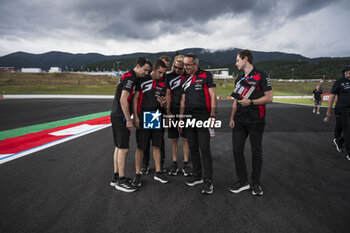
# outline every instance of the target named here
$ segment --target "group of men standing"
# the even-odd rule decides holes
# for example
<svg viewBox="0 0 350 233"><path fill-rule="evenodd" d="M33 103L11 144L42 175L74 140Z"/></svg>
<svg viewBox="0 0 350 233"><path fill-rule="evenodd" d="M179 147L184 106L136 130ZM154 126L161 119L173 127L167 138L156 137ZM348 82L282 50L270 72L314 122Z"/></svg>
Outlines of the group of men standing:
<svg viewBox="0 0 350 233"><path fill-rule="evenodd" d="M213 128L216 121L217 106L216 87L212 74L199 68L199 58L194 54L176 56L169 74L165 73L170 65L169 57L163 56L155 61L154 65L147 59L143 57L137 58L135 67L120 78L113 103L111 118L115 148L114 157L114 175L110 184L118 190L132 193L142 186L141 175L149 173L149 162L142 156L148 153L151 144L153 148L153 157L155 164L155 170L154 180L164 184L170 182L165 174L161 155L164 150L164 131L162 127L149 129L144 126L146 112L152 112L154 117L166 116L170 126L168 136L172 141L172 165L169 171L169 175L176 175L180 171L177 160L179 136L183 137L183 145L184 159L182 171L187 178L185 184L191 187L203 183L202 194L213 194L213 164L210 146L210 134L207 126L202 128L203 124L193 124L189 126L178 123L189 121L209 122L209 127ZM232 133L233 153L238 181L228 190L234 194L252 188L252 195L262 195L263 191L260 185L260 178L262 163L262 139L265 121L266 104L272 102L273 97L270 82L264 73L254 68L253 63L253 56L250 50L243 50L237 55L236 66L245 73L236 80L236 88L232 95L234 98L229 126L233 129ZM129 147L130 132L136 127L137 149L135 153L135 176L133 180L125 178L125 162ZM252 147L253 165L251 188L248 182L248 177L244 154L245 140L249 136ZM242 88L248 88L248 92L242 92ZM189 164L190 160L192 164L192 170Z"/></svg>

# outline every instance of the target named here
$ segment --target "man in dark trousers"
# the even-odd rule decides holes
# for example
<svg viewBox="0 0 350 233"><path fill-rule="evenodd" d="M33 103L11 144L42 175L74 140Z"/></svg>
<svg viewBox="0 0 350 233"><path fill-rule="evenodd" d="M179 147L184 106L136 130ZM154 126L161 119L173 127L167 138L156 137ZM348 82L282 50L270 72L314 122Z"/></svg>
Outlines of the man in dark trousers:
<svg viewBox="0 0 350 233"><path fill-rule="evenodd" d="M236 63L238 70L242 70L244 73L241 77L237 78L235 83L236 85L235 89L232 95L234 98L230 119L229 126L233 129L232 134L233 153L238 180L233 186L229 188L229 191L233 193L238 193L245 190L249 190L250 186L248 182L248 176L244 154L245 143L248 136L249 135L252 152L252 195L263 195L263 191L260 184L260 180L262 165L262 143L265 121L266 108L265 107L266 104L272 102L273 98L272 90L269 79L267 78L265 74L258 70L253 65L253 55L251 51L247 50L243 50L237 54Z"/></svg>
<svg viewBox="0 0 350 233"><path fill-rule="evenodd" d="M209 121L212 126L215 122L217 101L216 92L216 86L211 73L200 69L199 66L199 58L194 54L187 54L184 59L184 65L187 74L182 83L183 92L180 104L180 121L184 120L184 112L188 120L193 120L194 119L198 122L202 122ZM213 194L213 169L212 156L210 148L210 136L208 128L195 126L185 127L186 136L188 141L192 162L193 169L192 174L186 181L186 185L193 186L203 183L203 177L204 179L204 185L202 191L203 194ZM184 127L179 126L180 133Z"/></svg>
<svg viewBox="0 0 350 233"><path fill-rule="evenodd" d="M150 69L152 65L150 61L143 57L141 57L136 59L136 66L130 71L126 73L120 78L118 83L110 117L112 125L114 144L115 144L114 159L114 175L110 184L118 190L126 192L133 192L137 190L134 186L132 186L128 178L125 177L124 171L126 158L129 148L129 141L130 133L133 128L133 123L131 118L132 112L132 101L137 79L138 79L146 75Z"/></svg>
<svg viewBox="0 0 350 233"><path fill-rule="evenodd" d="M333 142L335 146L337 151L339 152L343 152L344 148L343 149L344 145L343 146L344 142L343 133L341 126L340 121L337 117L335 126L334 137ZM337 95L335 95L334 102L337 102Z"/></svg>
<svg viewBox="0 0 350 233"><path fill-rule="evenodd" d="M320 109L322 101L322 95L323 93L321 89L320 90L320 86L319 83L316 87L316 88L313 92L313 100L315 105L313 109L313 113L320 114Z"/></svg>
<svg viewBox="0 0 350 233"><path fill-rule="evenodd" d="M334 83L331 91L331 95L329 99L328 108L326 115L327 118L330 119L332 114L332 108L334 101L336 94L338 98L335 108L335 113L336 117L340 124L340 126L343 131L343 135L345 146L347 153L346 159L350 160L350 65L346 65L342 72L344 76Z"/></svg>

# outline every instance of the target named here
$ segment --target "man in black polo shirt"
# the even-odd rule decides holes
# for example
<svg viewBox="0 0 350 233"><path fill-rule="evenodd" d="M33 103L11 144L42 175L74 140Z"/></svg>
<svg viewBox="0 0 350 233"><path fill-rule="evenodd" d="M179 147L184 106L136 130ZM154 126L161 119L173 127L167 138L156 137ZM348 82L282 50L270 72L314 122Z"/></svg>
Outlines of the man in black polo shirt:
<svg viewBox="0 0 350 233"><path fill-rule="evenodd" d="M236 79L234 92L231 94L234 98L229 126L233 129L232 135L233 153L238 180L233 186L229 188L229 191L233 193L238 193L245 190L249 190L250 186L248 182L248 177L244 154L245 142L249 134L252 151L252 163L253 167L252 172L252 195L262 195L263 191L260 185L260 180L262 165L262 140L265 122L265 116L266 112L265 105L273 100L272 90L269 79L267 78L265 74L258 70L253 65L253 55L251 51L247 50L243 50L237 54L236 63L237 68L244 71L244 75Z"/></svg>
<svg viewBox="0 0 350 233"><path fill-rule="evenodd" d="M150 74L141 79L137 84L133 102L134 122L135 126L137 129L136 135L137 145L137 149L135 153L135 160L136 174L132 184L135 186L141 186L141 168L143 151L151 139L153 148L153 156L155 164L156 173L153 179L163 183L168 183L168 180L164 173L161 172L161 160L160 149L162 141L162 130L161 109L166 105L165 95L166 91L164 79L161 79L167 68L166 64L162 60L158 59L155 64ZM148 128L148 123L152 124L152 127ZM147 115L152 117L147 119L146 120Z"/></svg>
<svg viewBox="0 0 350 233"><path fill-rule="evenodd" d="M167 103L167 113L169 121L178 121L178 117L175 116L180 114L180 103L182 95L182 91L181 82L185 77L184 70L184 55L179 55L175 57L172 69L173 71L166 76L166 86L167 90L166 95ZM177 162L178 148L179 136L183 137L183 146L184 160L182 170L185 177L191 174L191 169L188 163L189 161L189 153L188 142L186 136L184 132L180 134L175 126L171 125L168 129L168 136L172 141L172 159L173 163L169 171L169 175L176 176L179 170Z"/></svg>
<svg viewBox="0 0 350 233"><path fill-rule="evenodd" d="M182 83L183 92L180 104L180 121L184 120L183 114L190 116L187 120L196 119L196 121L210 121L212 126L214 125L215 121L217 100L216 93L216 87L211 73L200 69L199 66L199 58L194 54L187 54L184 59L184 64L187 74ZM186 184L189 186L194 186L203 183L202 168L202 163L203 161L204 184L202 191L203 194L213 194L213 171L212 156L210 148L210 136L208 128L202 127L198 127L196 125L193 127L189 127L185 128L187 138L190 150L193 168L192 175L187 179ZM180 132L183 130L179 127Z"/></svg>
<svg viewBox="0 0 350 233"><path fill-rule="evenodd" d="M320 108L322 101L322 95L323 93L321 89L320 90L320 86L319 83L316 87L316 88L313 92L313 98L315 105L315 107L313 109L313 113L321 114L320 113ZM316 110L317 108L317 112Z"/></svg>
<svg viewBox="0 0 350 233"><path fill-rule="evenodd" d="M328 109L326 115L329 120L332 114L332 107L334 100L336 94L338 97L335 108L335 113L337 120L339 120L340 125L341 129L342 127L345 146L348 154L346 159L350 160L350 65L346 65L342 72L344 77L335 82L332 87L331 94L328 105Z"/></svg>
<svg viewBox="0 0 350 233"><path fill-rule="evenodd" d="M141 174L143 175L147 175L149 174L150 166L149 168L150 152L150 142L147 142L143 151L143 158L141 170ZM164 174L166 172L165 161L165 153L164 128L163 131L163 136L161 146L161 170ZM169 56L163 55L158 58L163 61L167 67L167 69L168 69L170 65L171 59ZM161 78L161 79L166 80L166 78L167 74L165 72ZM166 113L164 109L164 114Z"/></svg>
<svg viewBox="0 0 350 233"><path fill-rule="evenodd" d="M130 132L133 128L133 123L131 118L132 108L132 99L137 79L143 77L150 69L152 65L150 61L143 57L139 57L136 61L136 66L130 71L126 73L120 78L118 83L110 117L112 125L113 135L115 147L114 158L114 175L110 184L118 190L126 192L132 192L136 190L136 188L132 186L124 174L125 162L129 147L129 140Z"/></svg>

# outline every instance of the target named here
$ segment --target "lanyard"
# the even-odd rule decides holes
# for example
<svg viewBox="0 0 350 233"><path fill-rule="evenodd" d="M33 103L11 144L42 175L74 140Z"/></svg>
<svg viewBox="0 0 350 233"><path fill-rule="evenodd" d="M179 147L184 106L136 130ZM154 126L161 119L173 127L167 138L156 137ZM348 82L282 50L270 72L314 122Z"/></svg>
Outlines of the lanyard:
<svg viewBox="0 0 350 233"><path fill-rule="evenodd" d="M245 80L246 82L254 76L254 74L252 74L249 78L248 76L243 78L244 82Z"/></svg>

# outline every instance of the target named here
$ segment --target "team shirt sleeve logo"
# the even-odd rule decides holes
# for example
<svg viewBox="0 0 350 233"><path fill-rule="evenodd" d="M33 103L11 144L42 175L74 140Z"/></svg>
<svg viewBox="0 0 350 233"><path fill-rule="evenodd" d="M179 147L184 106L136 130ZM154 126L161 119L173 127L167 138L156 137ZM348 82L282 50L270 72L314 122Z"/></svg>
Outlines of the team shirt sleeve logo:
<svg viewBox="0 0 350 233"><path fill-rule="evenodd" d="M128 79L126 83L125 88L130 89L128 90L132 90L133 86L134 88L134 84L133 80Z"/></svg>
<svg viewBox="0 0 350 233"><path fill-rule="evenodd" d="M267 82L267 86L270 87L271 87L271 83L270 78L266 78Z"/></svg>

